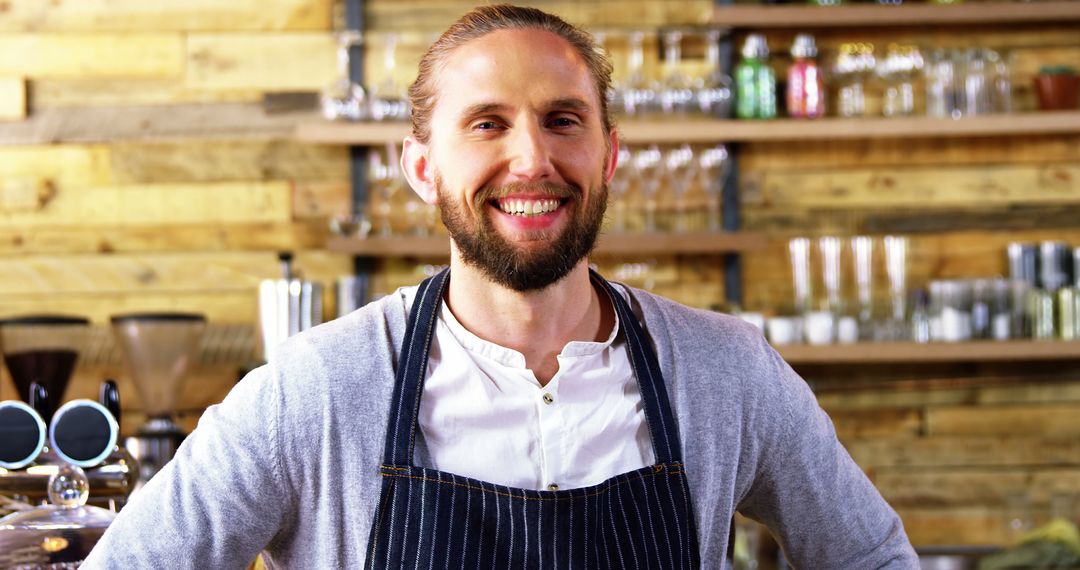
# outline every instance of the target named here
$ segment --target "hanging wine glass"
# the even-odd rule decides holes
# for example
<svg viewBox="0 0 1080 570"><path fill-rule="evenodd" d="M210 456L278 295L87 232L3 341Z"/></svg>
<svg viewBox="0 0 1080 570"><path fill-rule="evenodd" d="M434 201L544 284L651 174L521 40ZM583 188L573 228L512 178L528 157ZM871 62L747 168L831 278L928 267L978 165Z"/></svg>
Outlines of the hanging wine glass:
<svg viewBox="0 0 1080 570"><path fill-rule="evenodd" d="M384 71L387 78L373 90L370 105L370 112L371 118L377 121L383 121L408 120L410 113L408 98L404 90L397 82L394 77L397 62L396 57L398 41L398 35L394 33L387 33L384 39Z"/></svg>
<svg viewBox="0 0 1080 570"><path fill-rule="evenodd" d="M350 79L350 48L362 42L362 36L358 31L351 30L342 32L337 35L338 46L337 51L337 67L338 77L322 91L320 99L322 113L324 117L330 120L361 120L366 118L366 96L363 87Z"/></svg>

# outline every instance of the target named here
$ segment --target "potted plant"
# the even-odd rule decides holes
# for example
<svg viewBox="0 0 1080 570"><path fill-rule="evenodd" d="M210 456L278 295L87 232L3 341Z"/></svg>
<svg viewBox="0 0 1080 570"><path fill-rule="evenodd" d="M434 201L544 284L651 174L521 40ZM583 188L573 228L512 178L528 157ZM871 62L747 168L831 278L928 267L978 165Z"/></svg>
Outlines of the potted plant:
<svg viewBox="0 0 1080 570"><path fill-rule="evenodd" d="M1043 66L1034 78L1035 89L1038 100L1040 110L1046 111L1051 110L1067 110L1076 108L1078 97L1078 85L1080 81L1074 68L1066 65L1054 65L1052 66Z"/></svg>

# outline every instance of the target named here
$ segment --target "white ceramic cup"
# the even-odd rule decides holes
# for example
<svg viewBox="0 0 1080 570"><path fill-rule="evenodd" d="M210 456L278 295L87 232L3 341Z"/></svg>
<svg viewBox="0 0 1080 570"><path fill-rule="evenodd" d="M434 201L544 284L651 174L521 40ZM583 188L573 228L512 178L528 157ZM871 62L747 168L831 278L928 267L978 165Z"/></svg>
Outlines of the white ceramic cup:
<svg viewBox="0 0 1080 570"><path fill-rule="evenodd" d="M832 313L827 311L815 311L807 314L805 321L805 328L804 330L807 342L813 345L820 345L831 344L834 340L834 317Z"/></svg>

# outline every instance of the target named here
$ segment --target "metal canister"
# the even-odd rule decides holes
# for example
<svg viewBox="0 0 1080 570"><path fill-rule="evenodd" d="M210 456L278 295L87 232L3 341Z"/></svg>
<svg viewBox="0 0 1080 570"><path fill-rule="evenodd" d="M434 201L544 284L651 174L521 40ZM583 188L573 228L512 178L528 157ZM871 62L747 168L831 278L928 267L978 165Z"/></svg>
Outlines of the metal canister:
<svg viewBox="0 0 1080 570"><path fill-rule="evenodd" d="M1078 321L1077 316L1080 311L1080 296L1076 287L1063 287L1057 291L1057 313L1058 319L1057 330L1059 337L1063 340L1075 340L1080 339L1080 321Z"/></svg>
<svg viewBox="0 0 1080 570"><path fill-rule="evenodd" d="M1007 245L1009 280L1026 283L1032 286L1037 285L1038 277L1037 271L1038 249L1035 244L1024 242L1012 242Z"/></svg>
<svg viewBox="0 0 1080 570"><path fill-rule="evenodd" d="M1063 242L1051 241L1045 241L1040 244L1039 267L1039 287L1053 294L1059 289L1072 283L1072 277L1073 253L1071 248Z"/></svg>
<svg viewBox="0 0 1080 570"><path fill-rule="evenodd" d="M1050 340L1056 338L1055 305L1055 295L1041 289L1031 289L1028 294L1028 304L1031 323L1031 338L1038 340Z"/></svg>

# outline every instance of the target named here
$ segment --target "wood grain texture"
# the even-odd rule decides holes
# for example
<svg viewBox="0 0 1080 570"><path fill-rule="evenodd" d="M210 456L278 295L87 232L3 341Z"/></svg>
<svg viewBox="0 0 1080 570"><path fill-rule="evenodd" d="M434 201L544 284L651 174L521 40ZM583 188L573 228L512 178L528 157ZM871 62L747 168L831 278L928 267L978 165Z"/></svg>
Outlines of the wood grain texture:
<svg viewBox="0 0 1080 570"><path fill-rule="evenodd" d="M185 86L198 89L257 89L268 92L306 90L320 91L337 78L336 63L336 42L329 33L225 33L217 34L195 33L187 35L185 46Z"/></svg>
<svg viewBox="0 0 1080 570"><path fill-rule="evenodd" d="M0 273L8 276L0 285L0 292L9 298L28 297L57 298L71 295L168 293L185 294L207 294L215 292L249 292L254 295L261 280L280 278L279 264L275 252L197 252L193 253L85 255L62 255L0 258ZM296 252L295 266L308 279L330 281L336 276L351 272L351 261L345 256L315 250Z"/></svg>
<svg viewBox="0 0 1080 570"><path fill-rule="evenodd" d="M183 39L177 34L134 32L122 34L98 34L94 33L64 34L0 34L0 75L17 75L29 78L144 77L179 77L184 71Z"/></svg>
<svg viewBox="0 0 1080 570"><path fill-rule="evenodd" d="M1049 506L1050 498L1054 493L1071 492L1080 487L1080 468L996 468L977 468L912 470L901 469L874 470L874 484L893 508L962 508L971 507L1004 508L1008 494L1020 491L1028 492L1034 508L1038 510L1045 510Z"/></svg>
<svg viewBox="0 0 1080 570"><path fill-rule="evenodd" d="M21 120L25 118L27 113L27 103L26 82L24 78L18 77L0 77L0 121L8 121Z"/></svg>
<svg viewBox="0 0 1080 570"><path fill-rule="evenodd" d="M168 31L227 30L252 30L269 31L292 30L326 30L330 28L331 0L237 0L223 3L212 0L157 0L151 5L139 0L81 0L74 2L62 2L46 0L20 0L5 4L6 8L0 16L0 32L137 32L147 30Z"/></svg>
<svg viewBox="0 0 1080 570"><path fill-rule="evenodd" d="M303 144L287 140L192 140L165 142L116 142L109 145L110 166L115 181L120 184L136 184L278 180L347 184L350 166L348 149L336 146Z"/></svg>
<svg viewBox="0 0 1080 570"><path fill-rule="evenodd" d="M1047 431L1032 435L1013 433L1002 435L955 435L943 436L933 435L919 438L901 437L845 440L844 444L857 463L865 468L879 469L889 467L922 468L956 467L1033 466L1065 466L1080 467L1080 439L1070 435Z"/></svg>
<svg viewBox="0 0 1080 570"><path fill-rule="evenodd" d="M200 251L289 251L322 248L329 234L328 225L323 217L291 223L218 223L105 226L81 225L0 227L0 256L26 256L52 254L89 254L195 252Z"/></svg>
<svg viewBox="0 0 1080 570"><path fill-rule="evenodd" d="M42 191L4 194L0 203L0 227L48 226L71 225L108 227L168 224L281 223L291 221L292 202L290 184L283 182L224 182L226 183L129 185L103 187L53 186L49 192ZM38 195L36 203L26 195Z"/></svg>
<svg viewBox="0 0 1080 570"><path fill-rule="evenodd" d="M1057 437L1080 437L1080 404L1060 404L1018 405L939 407L927 410L926 421L927 433L934 435L1028 435L1051 434Z"/></svg>
<svg viewBox="0 0 1080 570"><path fill-rule="evenodd" d="M0 123L0 145L34 145L70 142L74 143L109 142L120 140L165 140L273 138L288 139L299 121L312 119L309 114L295 115L267 115L259 104L247 103L203 104L151 105L134 106L73 108L66 107L47 109L33 114L25 121L14 123Z"/></svg>
<svg viewBox="0 0 1080 570"><path fill-rule="evenodd" d="M264 95L261 90L248 88L234 89L198 89L185 86L183 77L142 79L110 78L35 79L30 86L29 106L36 112L58 108L115 107L193 103L259 103Z"/></svg>

